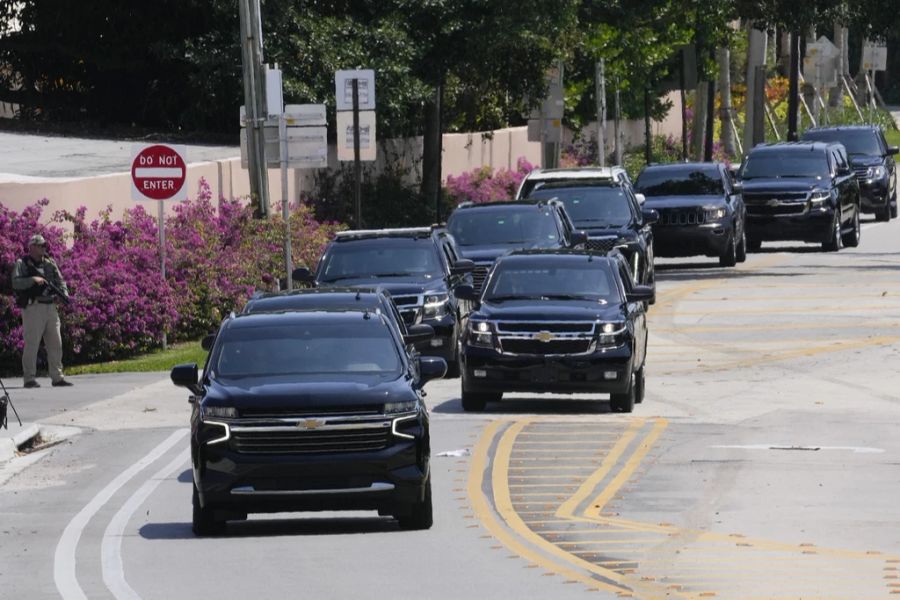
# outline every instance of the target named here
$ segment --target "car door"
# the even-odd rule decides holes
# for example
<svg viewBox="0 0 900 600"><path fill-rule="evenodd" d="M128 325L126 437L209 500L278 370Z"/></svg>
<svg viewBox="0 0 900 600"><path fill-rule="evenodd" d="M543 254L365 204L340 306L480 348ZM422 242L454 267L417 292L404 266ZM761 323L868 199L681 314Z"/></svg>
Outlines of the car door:
<svg viewBox="0 0 900 600"><path fill-rule="evenodd" d="M890 153L888 144L883 134L883 131L878 131L879 142L883 152L884 160L884 165L888 172L888 195L889 201L896 199L897 180L896 163L894 155Z"/></svg>
<svg viewBox="0 0 900 600"><path fill-rule="evenodd" d="M627 296L634 288L633 277L627 264L623 261L617 261L619 268L619 275L622 282L624 292L626 296L626 314L628 322L632 324L632 329L635 343L634 350L634 364L636 369L643 365L646 356L648 332L646 317L646 310L643 302L632 302L627 300Z"/></svg>
<svg viewBox="0 0 900 600"><path fill-rule="evenodd" d="M635 283L650 284L652 280L653 266L653 231L651 225L644 220L643 215L643 210L630 183L625 183L623 186L632 208L634 226L641 241L640 264L633 274Z"/></svg>
<svg viewBox="0 0 900 600"><path fill-rule="evenodd" d="M850 221L853 217L853 211L855 210L856 198L858 194L858 186L857 181L842 153L836 149L831 149L830 156L833 164L832 171L834 183L838 190L838 195L839 199L842 223Z"/></svg>
<svg viewBox="0 0 900 600"><path fill-rule="evenodd" d="M723 188L726 194L726 200L734 216L735 230L735 239L740 240L745 227L745 221L746 211L743 202L742 195L735 188L732 176L728 169L721 165L720 172L723 182Z"/></svg>

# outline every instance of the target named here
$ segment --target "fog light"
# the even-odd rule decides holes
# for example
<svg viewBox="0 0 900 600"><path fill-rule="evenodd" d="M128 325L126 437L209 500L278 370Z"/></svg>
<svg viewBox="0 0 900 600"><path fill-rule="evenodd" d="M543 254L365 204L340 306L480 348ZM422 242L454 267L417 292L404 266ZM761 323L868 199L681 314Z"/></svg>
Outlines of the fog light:
<svg viewBox="0 0 900 600"><path fill-rule="evenodd" d="M444 345L444 340L441 338L431 338L430 343L431 347L440 347Z"/></svg>
<svg viewBox="0 0 900 600"><path fill-rule="evenodd" d="M604 372L604 378L607 380L613 380L617 378L617 372L615 371L608 371Z"/></svg>
<svg viewBox="0 0 900 600"><path fill-rule="evenodd" d="M473 372L473 376L481 378L485 378L487 374L486 370L476 369Z"/></svg>

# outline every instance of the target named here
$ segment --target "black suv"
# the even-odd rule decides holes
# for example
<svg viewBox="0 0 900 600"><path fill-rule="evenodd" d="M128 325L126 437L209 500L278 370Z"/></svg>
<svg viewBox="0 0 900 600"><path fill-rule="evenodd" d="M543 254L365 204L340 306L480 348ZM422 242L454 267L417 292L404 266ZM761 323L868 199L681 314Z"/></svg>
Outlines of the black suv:
<svg viewBox="0 0 900 600"><path fill-rule="evenodd" d="M674 163L647 166L638 177L635 188L647 198L643 207L655 209L659 214L659 221L653 226L656 257L681 257L701 255L718 258L721 266L732 266L746 259L745 209L739 192L734 189L731 176L723 163Z"/></svg>
<svg viewBox="0 0 900 600"><path fill-rule="evenodd" d="M407 326L421 323L429 325L434 329L434 337L417 345L421 354L445 358L451 376L458 372L458 340L469 307L460 305L453 292L454 287L471 281L472 262L460 258L455 242L446 230L438 228L409 228L397 229L348 231L339 233L326 249L314 275L304 268L295 270L293 278L322 288L335 286L364 287L379 286L389 291Z"/></svg>
<svg viewBox="0 0 900 600"><path fill-rule="evenodd" d="M856 247L860 239L860 190L856 177L850 168L843 145L817 142L794 142L759 145L752 150L742 164L740 172L740 187L748 218L747 236L749 249L756 252L764 240L798 240L811 243L821 243L825 250L838 251L843 245Z"/></svg>
<svg viewBox="0 0 900 600"><path fill-rule="evenodd" d="M174 383L192 391L191 450L193 473L193 530L199 535L221 534L228 519L244 519L250 512L273 512L372 509L397 518L402 528L419 529L432 526L429 420L420 390L426 381L443 376L447 364L441 358L410 358L397 328L382 314L354 309L350 311L294 311L279 313L243 314L224 320L216 337L199 382L197 364L177 365L170 374Z"/></svg>
<svg viewBox="0 0 900 600"><path fill-rule="evenodd" d="M628 259L637 284L650 286L654 291L649 303L655 303L654 237L651 226L659 217L653 209L644 209L627 178L595 179L576 178L566 179L558 177L535 182L529 187L523 186L521 193L530 201L544 201L555 199L563 203L576 228L587 234L586 248L603 252L618 248Z"/></svg>
<svg viewBox="0 0 900 600"><path fill-rule="evenodd" d="M561 202L543 202L514 201L476 204L468 201L459 205L450 216L447 223L447 229L455 237L463 257L474 261L473 284L476 291L481 289L489 269L497 258L512 251L523 249L551 249L572 248L585 244L586 236L576 230Z"/></svg>
<svg viewBox="0 0 900 600"><path fill-rule="evenodd" d="M500 258L492 269L482 294L477 296L472 289L458 289L458 295L471 298L478 303L477 310L471 314L463 341L461 382L462 407L468 411L483 410L487 402L500 400L504 392L573 393L582 392L609 393L612 411L631 412L635 403L642 401L644 393L644 364L647 347L647 324L644 304L653 294L649 287L625 284L630 275L624 259L616 252L614 257L588 251L520 251Z"/></svg>
<svg viewBox="0 0 900 600"><path fill-rule="evenodd" d="M878 221L886 221L897 217L897 176L894 156L900 151L897 146L888 146L881 127L871 125L812 128L801 135L804 141L839 142L846 148L851 166L857 176L860 187L863 213L874 213Z"/></svg>

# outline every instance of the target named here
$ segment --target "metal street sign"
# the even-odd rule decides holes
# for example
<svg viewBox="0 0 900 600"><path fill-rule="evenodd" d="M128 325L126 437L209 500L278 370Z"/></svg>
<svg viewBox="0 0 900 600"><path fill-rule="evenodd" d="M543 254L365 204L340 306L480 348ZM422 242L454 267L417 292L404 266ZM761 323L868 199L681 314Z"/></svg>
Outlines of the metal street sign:
<svg viewBox="0 0 900 600"><path fill-rule="evenodd" d="M132 147L132 199L137 200L187 200L187 192L185 185L186 175L185 146L171 146L160 144L152 145L136 145Z"/></svg>
<svg viewBox="0 0 900 600"><path fill-rule="evenodd" d="M866 43L863 47L863 53L862 64L863 70L870 71L883 71L887 70L887 50L886 46L882 46Z"/></svg>
<svg viewBox="0 0 900 600"><path fill-rule="evenodd" d="M348 111L353 110L352 80L356 79L358 83L359 111L375 110L376 106L375 89L375 75L373 69L364 69L362 70L340 70L335 72L336 106L337 111Z"/></svg>
<svg viewBox="0 0 900 600"><path fill-rule="evenodd" d="M359 111L360 147L360 161L376 161L376 118L375 111ZM337 127L338 161L354 161L353 112L342 111L337 113Z"/></svg>
<svg viewBox="0 0 900 600"><path fill-rule="evenodd" d="M325 105L317 104L289 105L284 106L284 117L286 124L287 154L287 167L296 169L317 168L326 168L328 152ZM267 168L279 168L281 155L279 131L279 116L275 115L267 119L263 127L266 151ZM240 110L242 128L240 132L241 166L247 169L247 137L244 106Z"/></svg>
<svg viewBox="0 0 900 600"><path fill-rule="evenodd" d="M543 120L543 128L541 119L531 119L528 121L527 134L528 141L535 142L560 143L562 140L562 120L549 118Z"/></svg>

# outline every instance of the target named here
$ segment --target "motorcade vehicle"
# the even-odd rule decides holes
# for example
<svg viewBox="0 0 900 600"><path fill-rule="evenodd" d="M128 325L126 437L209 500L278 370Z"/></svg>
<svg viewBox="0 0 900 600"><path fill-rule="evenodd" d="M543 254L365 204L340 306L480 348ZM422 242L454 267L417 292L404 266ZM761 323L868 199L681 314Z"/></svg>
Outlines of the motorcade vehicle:
<svg viewBox="0 0 900 600"><path fill-rule="evenodd" d="M406 325L427 324L434 330L434 338L417 343L417 349L424 355L445 358L451 377L458 372L458 342L468 308L460 303L453 293L454 287L470 281L475 264L461 256L453 237L445 229L436 227L341 231L328 245L314 273L304 267L295 269L293 279L321 289L334 287L369 288L376 286L389 292Z"/></svg>
<svg viewBox="0 0 900 600"><path fill-rule="evenodd" d="M683 257L699 255L718 258L721 266L731 267L746 260L747 249L745 220L746 214L740 192L734 188L731 175L724 163L687 163L653 164L644 168L637 178L635 188L647 198L643 206L657 211L659 219L653 226L655 255L661 257Z"/></svg>
<svg viewBox="0 0 900 600"><path fill-rule="evenodd" d="M747 233L748 249L758 251L763 241L796 240L809 243L820 243L825 251L837 251L844 246L856 247L860 241L860 193L858 181L850 166L844 146L840 144L817 142L787 142L771 144L762 144L753 148L742 164L739 185L747 214Z"/></svg>
<svg viewBox="0 0 900 600"><path fill-rule="evenodd" d="M895 157L900 151L898 147L888 145L881 127L876 125L843 125L808 129L801 136L800 140L839 143L846 148L850 164L859 182L861 198L861 208L863 213L874 213L877 221L887 221L897 217L897 171Z"/></svg>
<svg viewBox="0 0 900 600"><path fill-rule="evenodd" d="M224 532L228 520L246 519L248 513L336 510L372 510L395 517L403 529L427 529L432 523L429 417L422 399L424 383L444 375L447 363L439 357L411 357L398 330L381 310L332 310L240 314L225 319L213 341L201 378L196 363L178 365L171 370L172 382L191 391L192 526L196 535L215 535Z"/></svg>
<svg viewBox="0 0 900 600"><path fill-rule="evenodd" d="M459 296L471 298L476 304L462 340L461 401L465 411L482 411L489 402L500 401L505 392L554 393L610 393L610 408L616 412L629 412L644 399L648 328L645 305L653 293L650 287L633 284L626 261L618 251L610 254L584 250L531 250L514 252L497 260L481 293L462 287L456 291Z"/></svg>

